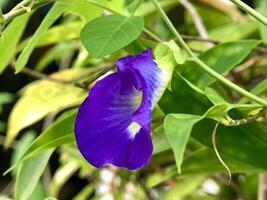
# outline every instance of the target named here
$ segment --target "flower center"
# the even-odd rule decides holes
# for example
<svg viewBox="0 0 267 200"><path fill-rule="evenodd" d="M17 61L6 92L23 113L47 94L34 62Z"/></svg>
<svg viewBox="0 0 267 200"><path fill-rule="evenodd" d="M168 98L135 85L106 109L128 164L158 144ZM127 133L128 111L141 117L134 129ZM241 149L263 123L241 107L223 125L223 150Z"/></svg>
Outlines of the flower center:
<svg viewBox="0 0 267 200"><path fill-rule="evenodd" d="M135 135L140 131L141 127L141 125L140 125L136 122L132 122L127 128L129 135L131 139L135 138Z"/></svg>

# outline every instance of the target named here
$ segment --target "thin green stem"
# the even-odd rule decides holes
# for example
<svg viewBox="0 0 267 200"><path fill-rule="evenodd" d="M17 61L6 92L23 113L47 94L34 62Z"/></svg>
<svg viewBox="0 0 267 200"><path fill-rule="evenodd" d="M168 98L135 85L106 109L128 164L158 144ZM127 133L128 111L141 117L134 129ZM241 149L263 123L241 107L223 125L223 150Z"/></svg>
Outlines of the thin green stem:
<svg viewBox="0 0 267 200"><path fill-rule="evenodd" d="M265 17L255 10L240 0L229 0L241 9L247 13L252 16L257 20L266 26L267 26L267 18Z"/></svg>
<svg viewBox="0 0 267 200"><path fill-rule="evenodd" d="M200 67L213 77L219 81L223 84L234 90L240 94L262 105L267 106L267 101L261 98L260 98L253 94L243 89L237 85L233 83L212 69L195 55L187 45L171 22L166 14L160 5L157 0L152 0L166 24L177 39L179 45L184 48L191 57L193 61L197 63Z"/></svg>
<svg viewBox="0 0 267 200"><path fill-rule="evenodd" d="M149 30L145 28L144 27L143 31L152 38L156 41L159 42L163 42L163 40Z"/></svg>
<svg viewBox="0 0 267 200"><path fill-rule="evenodd" d="M267 101L249 92L235 84L219 74L215 71L212 69L202 61L196 56L194 56L193 59L196 63L200 66L208 73L219 81L226 86L234 90L240 94L262 105L267 106Z"/></svg>

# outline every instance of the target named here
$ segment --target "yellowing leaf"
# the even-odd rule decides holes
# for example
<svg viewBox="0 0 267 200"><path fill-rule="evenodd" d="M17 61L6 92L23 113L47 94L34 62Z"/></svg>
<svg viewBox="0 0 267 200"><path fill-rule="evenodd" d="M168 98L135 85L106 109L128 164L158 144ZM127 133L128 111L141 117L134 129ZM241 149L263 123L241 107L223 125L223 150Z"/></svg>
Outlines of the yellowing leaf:
<svg viewBox="0 0 267 200"><path fill-rule="evenodd" d="M9 147L12 142L19 132L23 129L33 124L41 119L50 113L54 113L64 109L72 106L79 105L83 100L86 96L86 92L81 89L68 84L58 82L54 82L47 80L38 80L40 81L35 81L30 84L23 89L22 96L17 102L12 111L9 117L8 124L8 128L6 140L5 147ZM84 74L85 70L77 69L73 69L54 73L51 77L63 80L70 80L78 77Z"/></svg>

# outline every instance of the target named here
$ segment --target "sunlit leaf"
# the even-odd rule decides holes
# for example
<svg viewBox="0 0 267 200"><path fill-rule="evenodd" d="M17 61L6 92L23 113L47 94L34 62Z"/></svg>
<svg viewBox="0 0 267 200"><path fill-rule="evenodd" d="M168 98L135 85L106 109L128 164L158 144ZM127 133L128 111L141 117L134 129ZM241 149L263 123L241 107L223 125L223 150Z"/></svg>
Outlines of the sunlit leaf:
<svg viewBox="0 0 267 200"><path fill-rule="evenodd" d="M78 105L82 102L86 95L85 91L70 84L61 83L52 81L44 80L39 80L33 82L25 87L23 91L22 97L18 100L13 108L9 117L8 124L8 128L6 141L5 146L8 147L12 142L18 133L23 129L29 126L38 121L50 113L54 113L69 107L73 106ZM71 70L66 70L53 74L51 77L63 80L71 80L80 76L87 71L79 69L73 69Z"/></svg>

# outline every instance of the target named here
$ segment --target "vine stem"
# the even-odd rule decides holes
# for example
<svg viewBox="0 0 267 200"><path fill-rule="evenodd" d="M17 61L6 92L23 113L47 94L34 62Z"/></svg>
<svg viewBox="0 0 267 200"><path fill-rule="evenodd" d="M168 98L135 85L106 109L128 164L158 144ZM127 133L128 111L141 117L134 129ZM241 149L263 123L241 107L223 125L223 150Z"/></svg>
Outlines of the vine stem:
<svg viewBox="0 0 267 200"><path fill-rule="evenodd" d="M187 45L170 20L160 5L157 0L152 0L152 1L158 10L162 18L163 19L170 30L177 39L177 41L181 47L183 47L186 51L191 57L192 61L196 63L204 70L213 77L219 81L226 86L234 90L240 94L262 105L267 106L267 101L263 99L258 97L235 84L230 81L215 71L206 64L195 55Z"/></svg>
<svg viewBox="0 0 267 200"><path fill-rule="evenodd" d="M220 123L218 122L217 122L213 130L212 135L212 142L213 148L217 157L222 165L224 166L228 173L229 179L227 184L228 186L231 182L232 178L232 174L230 169L224 161L220 155L220 154L217 147L216 140L216 135L218 127Z"/></svg>
<svg viewBox="0 0 267 200"><path fill-rule="evenodd" d="M237 6L244 11L249 14L257 20L266 26L267 26L267 18L262 15L258 12L256 11L252 8L240 0L229 0Z"/></svg>

